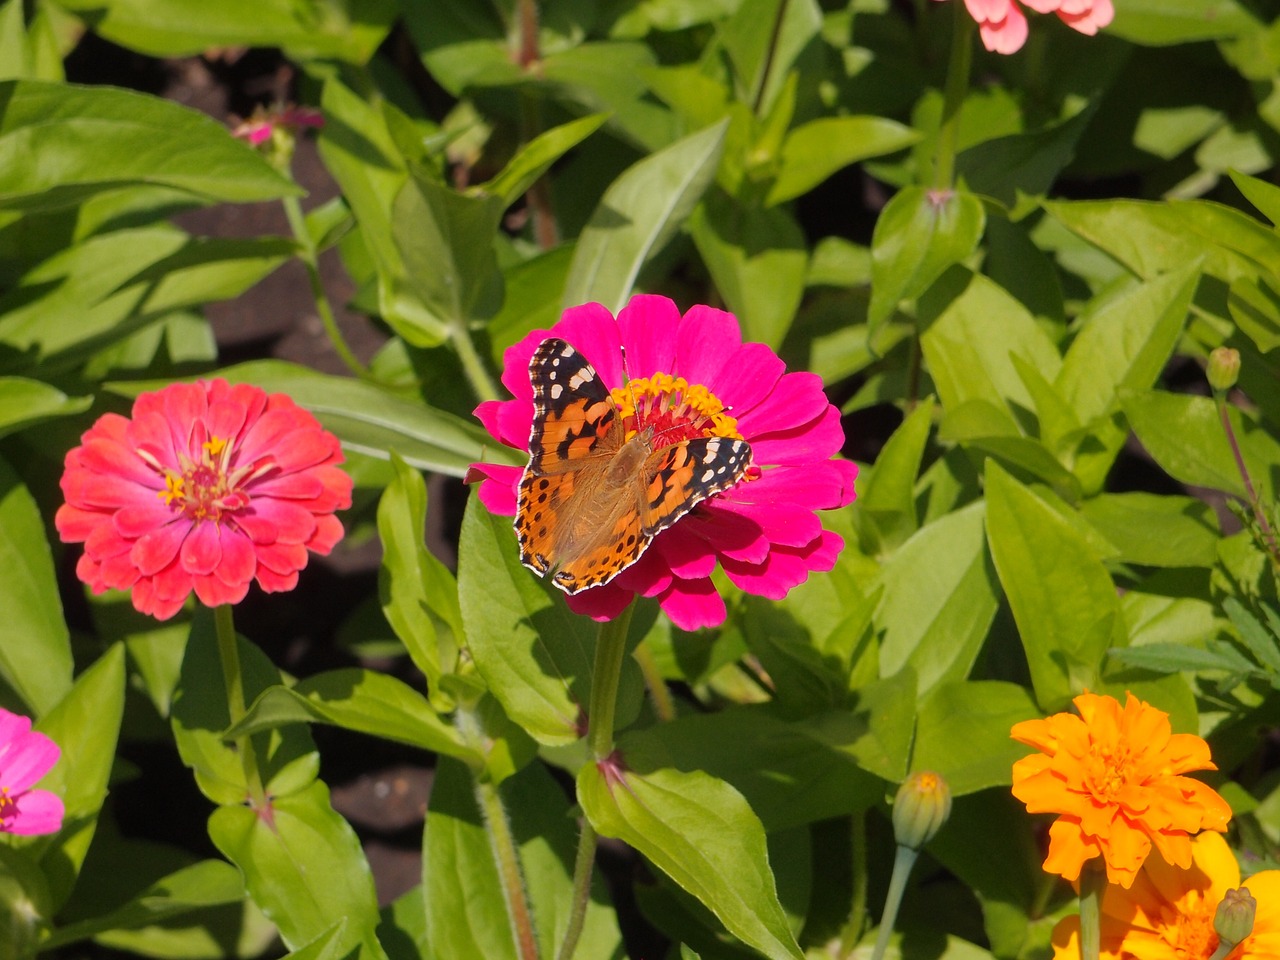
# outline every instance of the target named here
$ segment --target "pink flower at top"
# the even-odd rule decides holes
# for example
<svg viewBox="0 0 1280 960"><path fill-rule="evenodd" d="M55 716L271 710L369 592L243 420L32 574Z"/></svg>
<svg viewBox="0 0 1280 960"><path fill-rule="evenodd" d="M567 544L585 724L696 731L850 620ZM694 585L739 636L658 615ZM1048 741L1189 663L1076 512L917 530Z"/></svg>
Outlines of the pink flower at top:
<svg viewBox="0 0 1280 960"><path fill-rule="evenodd" d="M232 131L233 136L246 142L251 146L258 147L270 140L277 129L281 129L294 136L303 128L321 128L325 123L321 112L312 108L293 106L283 107L275 106L270 108L258 107L250 118L239 123Z"/></svg>
<svg viewBox="0 0 1280 960"><path fill-rule="evenodd" d="M112 413L104 414L82 437L82 444L67 453L61 486L65 499L54 520L63 541L85 543L76 574L98 594L107 589L131 589L134 608L163 620L175 615L192 591L208 606L240 602L254 579L267 592L292 590L311 553L328 554L344 533L335 511L351 506L352 479L338 466L343 460L339 441L286 394L267 394L255 386L218 381L175 384L136 398L131 419Z"/></svg>
<svg viewBox="0 0 1280 960"><path fill-rule="evenodd" d="M1095 35L1099 29L1110 24L1114 16L1113 0L965 0L967 10L979 26L980 37L987 50L1003 54L1012 54L1022 47L1028 36L1028 24L1019 2L1041 13L1056 13L1062 21L1072 28L1086 35Z"/></svg>
<svg viewBox="0 0 1280 960"><path fill-rule="evenodd" d="M475 413L496 440L529 452L535 411L530 359L545 356L547 338L558 338L573 348L565 362L576 363L579 355L591 364L630 431L654 425L654 449L693 438L717 437L702 463L731 465L742 479L697 504L657 534L634 562L604 583L571 593L566 599L573 610L604 621L615 616L637 595L656 598L675 625L688 630L723 623L727 610L710 577L718 563L728 580L748 592L779 600L812 572L832 569L844 540L821 527L816 511L846 506L854 499L855 464L834 458L844 441L838 410L826 400L819 377L808 372L785 373L783 362L764 344L744 343L735 316L707 306L695 306L682 316L673 301L661 296L635 296L615 317L597 302L568 309L550 330L535 330L505 352L502 381L516 399L481 403ZM479 497L493 514L516 515L522 467L476 463L471 474L483 478ZM659 476L648 493L680 488ZM750 467L741 462L742 442L750 445ZM569 370L566 386L572 388L580 377ZM558 396L559 384L551 384L549 395ZM727 459L712 461L715 450Z"/></svg>
<svg viewBox="0 0 1280 960"><path fill-rule="evenodd" d="M51 791L31 789L59 760L60 748L46 735L31 730L31 719L0 708L0 833L30 835L54 833L61 828L64 812L63 800Z"/></svg>

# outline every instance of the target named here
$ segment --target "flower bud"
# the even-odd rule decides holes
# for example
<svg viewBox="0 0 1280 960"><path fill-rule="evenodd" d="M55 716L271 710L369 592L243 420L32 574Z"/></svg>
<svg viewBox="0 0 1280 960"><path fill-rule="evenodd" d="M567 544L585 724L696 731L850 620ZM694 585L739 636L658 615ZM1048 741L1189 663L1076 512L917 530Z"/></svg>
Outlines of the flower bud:
<svg viewBox="0 0 1280 960"><path fill-rule="evenodd" d="M951 806L951 796L948 784L941 775L927 771L919 771L909 776L899 789L893 803L892 818L897 844L917 851L933 837L949 817Z"/></svg>
<svg viewBox="0 0 1280 960"><path fill-rule="evenodd" d="M1214 929L1220 939L1220 943L1228 943L1231 949L1244 940L1252 933L1256 909L1256 902L1246 887L1227 891L1217 909L1214 920Z"/></svg>
<svg viewBox="0 0 1280 960"><path fill-rule="evenodd" d="M1239 352L1233 348L1219 347L1210 352L1207 369L1207 378L1214 391L1225 391L1234 387L1237 381L1241 364Z"/></svg>

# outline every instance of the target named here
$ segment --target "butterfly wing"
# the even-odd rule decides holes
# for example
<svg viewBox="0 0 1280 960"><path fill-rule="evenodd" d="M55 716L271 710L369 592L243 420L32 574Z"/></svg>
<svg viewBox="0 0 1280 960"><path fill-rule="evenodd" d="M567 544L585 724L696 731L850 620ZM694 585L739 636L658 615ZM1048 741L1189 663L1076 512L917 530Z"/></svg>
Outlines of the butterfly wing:
<svg viewBox="0 0 1280 960"><path fill-rule="evenodd" d="M733 486L741 479L751 463L751 447L746 441L725 437L714 436L686 440L655 450L647 460L645 473L647 480L639 513L642 533L649 538L673 524L705 499Z"/></svg>

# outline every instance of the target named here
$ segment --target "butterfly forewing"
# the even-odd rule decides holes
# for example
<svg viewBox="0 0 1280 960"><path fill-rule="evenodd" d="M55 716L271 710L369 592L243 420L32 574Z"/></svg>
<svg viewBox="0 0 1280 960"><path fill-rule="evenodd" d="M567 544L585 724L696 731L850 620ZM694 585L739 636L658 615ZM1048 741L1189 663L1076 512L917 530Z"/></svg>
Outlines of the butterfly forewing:
<svg viewBox="0 0 1280 960"><path fill-rule="evenodd" d="M565 472L582 469L593 457L610 457L621 444L623 434L614 403L594 369L575 349L562 339L548 337L537 349L530 364L535 410L530 439L530 461L528 469L541 474Z"/></svg>
<svg viewBox="0 0 1280 960"><path fill-rule="evenodd" d="M674 523L705 499L734 485L741 479L751 461L751 447L744 441L721 437L706 437L684 441L654 450L646 464L647 485L644 492L645 501L641 508L642 531L650 537Z"/></svg>

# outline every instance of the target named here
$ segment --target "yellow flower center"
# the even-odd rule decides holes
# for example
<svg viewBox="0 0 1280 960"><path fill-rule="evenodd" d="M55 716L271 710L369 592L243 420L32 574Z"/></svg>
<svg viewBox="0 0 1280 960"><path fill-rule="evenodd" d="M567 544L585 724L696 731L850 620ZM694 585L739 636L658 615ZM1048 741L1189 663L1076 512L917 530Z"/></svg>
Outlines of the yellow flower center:
<svg viewBox="0 0 1280 960"><path fill-rule="evenodd" d="M16 801L10 796L9 787L0 787L0 830L4 830L5 821L17 813L17 806Z"/></svg>
<svg viewBox="0 0 1280 960"><path fill-rule="evenodd" d="M1166 929L1165 936L1178 960L1209 960L1217 946L1219 938L1213 927L1215 910L1211 904L1202 901L1194 906L1184 907Z"/></svg>
<svg viewBox="0 0 1280 960"><path fill-rule="evenodd" d="M655 446L664 446L695 437L718 436L740 440L736 419L729 415L723 403L702 384L690 384L682 377L674 377L665 373L655 373L652 377L631 379L626 385L610 391L612 398L627 425L629 438L645 428L652 427Z"/></svg>
<svg viewBox="0 0 1280 960"><path fill-rule="evenodd" d="M227 514L241 510L250 503L251 498L243 489L246 483L273 467L272 458L265 458L257 463L231 468L233 446L228 440L214 435L200 445L200 459L194 460L180 452L178 469L164 466L145 450L137 450L138 454L164 478L164 489L157 492L157 496L177 512L184 513L190 520L218 522Z"/></svg>
<svg viewBox="0 0 1280 960"><path fill-rule="evenodd" d="M1123 744L1113 747L1098 744L1094 744L1090 750L1086 765L1086 782L1095 797L1105 802L1114 801L1122 789L1134 779L1133 768L1136 759L1131 749Z"/></svg>

